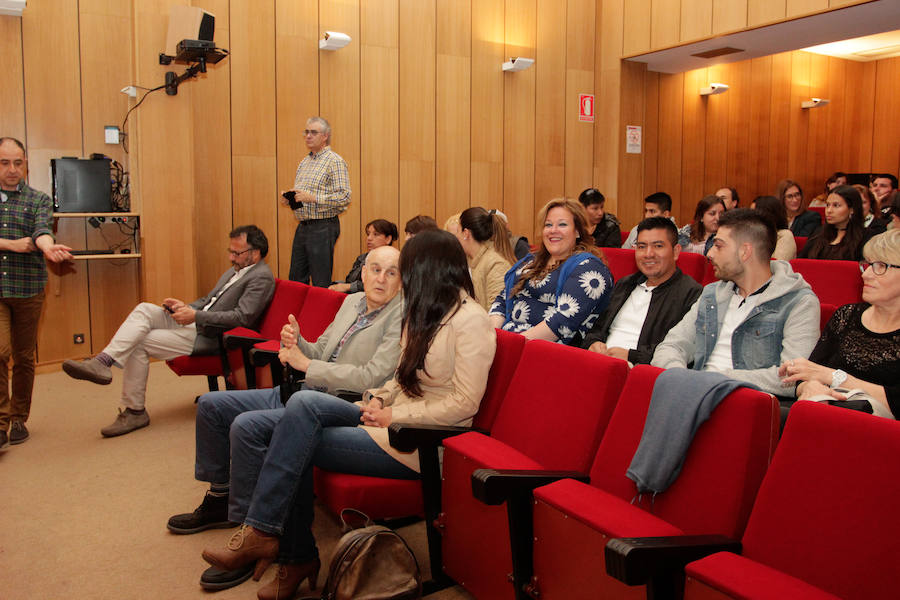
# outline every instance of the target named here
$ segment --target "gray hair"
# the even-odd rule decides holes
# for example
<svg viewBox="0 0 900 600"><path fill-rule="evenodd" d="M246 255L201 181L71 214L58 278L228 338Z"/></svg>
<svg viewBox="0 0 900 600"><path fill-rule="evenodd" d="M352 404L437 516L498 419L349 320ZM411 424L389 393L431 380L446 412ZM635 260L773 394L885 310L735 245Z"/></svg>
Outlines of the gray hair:
<svg viewBox="0 0 900 600"><path fill-rule="evenodd" d="M891 264L900 264L900 229L892 229L872 237L865 245L863 249L864 258L868 261L873 262L879 261Z"/></svg>
<svg viewBox="0 0 900 600"><path fill-rule="evenodd" d="M308 119L307 124L315 123L321 126L326 139L330 142L331 134L331 129L330 125L327 120L320 116L314 116Z"/></svg>

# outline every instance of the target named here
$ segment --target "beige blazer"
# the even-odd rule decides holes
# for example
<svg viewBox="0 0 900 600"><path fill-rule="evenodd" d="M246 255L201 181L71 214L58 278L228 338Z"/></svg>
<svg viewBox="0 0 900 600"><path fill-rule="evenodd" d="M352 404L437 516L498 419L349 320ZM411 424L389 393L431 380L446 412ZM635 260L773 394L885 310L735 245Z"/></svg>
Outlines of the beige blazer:
<svg viewBox="0 0 900 600"><path fill-rule="evenodd" d="M419 372L423 397L408 397L394 378L380 388L368 390L367 394L381 399L385 406L392 406L392 422L401 422L463 426L471 425L473 417L477 411L486 387L487 379L496 349L496 333L485 310L465 293L460 307L437 331L425 359L425 369ZM387 428L362 426L383 450L418 473L419 465L417 452L402 453L390 447Z"/></svg>
<svg viewBox="0 0 900 600"><path fill-rule="evenodd" d="M504 289L504 275L510 269L512 265L488 245L483 245L479 253L469 261L471 276L475 293L475 300L487 311L496 297Z"/></svg>
<svg viewBox="0 0 900 600"><path fill-rule="evenodd" d="M797 258L797 248L794 236L790 229L777 230L777 238L776 245L771 258L781 260L792 260Z"/></svg>
<svg viewBox="0 0 900 600"><path fill-rule="evenodd" d="M325 386L328 393L351 392L360 393L371 387L382 385L393 376L399 361L402 312L402 299L399 293L389 302L369 325L355 332L346 342L335 362L328 362L347 330L358 320L358 304L365 296L364 291L348 295L332 322L313 344L300 337L298 347L311 361L305 377L306 384L316 387Z"/></svg>

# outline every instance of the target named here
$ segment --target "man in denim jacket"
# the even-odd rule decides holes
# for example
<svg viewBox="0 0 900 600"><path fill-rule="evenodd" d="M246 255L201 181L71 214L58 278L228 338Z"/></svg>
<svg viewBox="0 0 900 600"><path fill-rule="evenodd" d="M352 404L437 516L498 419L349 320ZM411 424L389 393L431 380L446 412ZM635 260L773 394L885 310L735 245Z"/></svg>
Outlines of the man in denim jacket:
<svg viewBox="0 0 900 600"><path fill-rule="evenodd" d="M731 378L749 382L770 393L783 396L792 392L783 387L777 372L781 363L792 358L809 355L819 336L820 304L809 285L784 261L769 261L777 239L774 225L758 213L749 209L735 209L724 214L720 219L718 232L708 256L720 281L706 285L701 295L684 317L656 348L651 364L662 368L681 367L720 372Z"/></svg>

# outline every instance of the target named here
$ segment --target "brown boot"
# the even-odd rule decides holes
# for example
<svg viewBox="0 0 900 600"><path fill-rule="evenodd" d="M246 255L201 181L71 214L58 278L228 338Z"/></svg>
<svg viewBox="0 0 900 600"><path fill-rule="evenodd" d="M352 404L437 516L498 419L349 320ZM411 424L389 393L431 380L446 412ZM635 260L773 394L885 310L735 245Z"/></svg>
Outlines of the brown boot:
<svg viewBox="0 0 900 600"><path fill-rule="evenodd" d="M321 564L319 558L302 564L280 565L274 579L258 591L258 600L286 600L294 598L303 580L308 578L310 591L317 590L317 580Z"/></svg>
<svg viewBox="0 0 900 600"><path fill-rule="evenodd" d="M205 549L202 553L202 557L213 566L226 571L232 571L252 563L257 562L253 579L258 581L266 569L278 555L279 541L277 537L264 535L248 525L241 525L240 529L234 533L225 548Z"/></svg>

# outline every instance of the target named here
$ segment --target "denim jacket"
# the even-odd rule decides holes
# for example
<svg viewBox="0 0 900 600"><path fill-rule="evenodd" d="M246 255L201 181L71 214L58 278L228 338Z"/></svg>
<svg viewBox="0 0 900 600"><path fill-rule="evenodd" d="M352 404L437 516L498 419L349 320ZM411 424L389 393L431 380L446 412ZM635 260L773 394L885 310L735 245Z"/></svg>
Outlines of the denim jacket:
<svg viewBox="0 0 900 600"><path fill-rule="evenodd" d="M790 394L792 388L784 388L777 373L778 366L784 361L800 357L808 357L819 336L820 307L818 299L800 275L794 273L787 261L771 261L772 277L769 285L761 294L758 304L734 330L731 346L733 368L724 372L726 376L755 384L767 392L779 395ZM651 364L664 368L692 366L694 370L703 370L714 348L729 304L735 292L735 283L720 281L706 285L698 300L682 320L657 347Z"/></svg>

